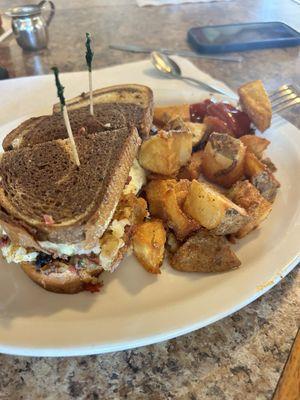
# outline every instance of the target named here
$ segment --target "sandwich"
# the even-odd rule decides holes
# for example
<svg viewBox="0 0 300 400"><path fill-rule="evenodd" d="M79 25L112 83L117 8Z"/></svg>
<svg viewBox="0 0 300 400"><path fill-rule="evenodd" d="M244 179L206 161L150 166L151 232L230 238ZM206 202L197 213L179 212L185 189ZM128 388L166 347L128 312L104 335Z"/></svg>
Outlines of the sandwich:
<svg viewBox="0 0 300 400"><path fill-rule="evenodd" d="M135 126L142 138L148 137L151 126L153 115L153 94L150 88L142 85L133 84L119 85L93 91L94 107L94 117L89 114L89 95L84 93L73 99L67 101L68 112L72 129L74 135L81 134L82 132L91 133L114 130L129 125ZM7 135L3 142L3 149L7 151L26 146L32 146L36 144L58 139L64 139L68 137L63 118L60 111L60 103L53 106L53 115L48 115L31 118L21 124Z"/></svg>
<svg viewBox="0 0 300 400"><path fill-rule="evenodd" d="M149 134L152 123L153 113L153 94L151 89L146 86L135 84L128 84L124 85L116 85L100 89L94 90L93 93L94 111L99 107L103 107L104 104L109 105L116 111L124 115L126 119L129 123L137 128L139 133L142 138L147 138ZM67 101L66 103L68 110L89 109L89 93L82 93L81 95ZM53 106L53 113L60 113L60 104L58 103Z"/></svg>
<svg viewBox="0 0 300 400"><path fill-rule="evenodd" d="M54 140L68 138L63 117L61 113L51 115L46 115L30 118L22 123L8 134L4 139L2 145L4 150L7 151L23 147L32 146L41 143ZM127 121L124 115L113 109L108 105L104 105L100 108L98 107L93 116L90 115L89 110L81 109L68 112L71 126L74 136L83 134L88 134L105 131L109 131L125 127L128 125Z"/></svg>
<svg viewBox="0 0 300 400"><path fill-rule="evenodd" d="M101 285L101 272L106 271L114 271L130 248L132 235L137 224L143 221L147 214L147 205L144 199L136 197L146 179L145 172L139 165L136 158L141 139L136 128L131 121L111 103L98 103L94 117L89 117L85 106L72 109L70 118L80 161L79 167L74 163L71 145L64 128L60 123L61 116L57 113L28 121L7 136L3 144L5 152L0 155L0 225L2 232L0 245L4 258L9 262L19 263L27 275L35 282L47 290L60 293L76 293L83 290L98 291ZM143 114L150 120L140 122L145 135L145 127L151 123L152 109L151 95L147 97L149 112ZM117 124L124 125L116 129Z"/></svg>
<svg viewBox="0 0 300 400"><path fill-rule="evenodd" d="M130 171L133 164L141 141L135 128L124 128L107 133L103 132L79 137L75 139L80 161L79 168L74 162L69 139L60 139L5 152L1 155L0 166L1 185L0 190L0 224L2 228L1 250L7 261L20 263L25 272L38 284L49 290L64 293L75 293L85 289L98 286L98 277L103 270L113 271L122 259L129 244L130 230L135 223L143 219L147 212L144 201L134 196L144 182L139 173L130 175ZM134 186L129 180L139 180ZM135 166L132 171L141 167Z"/></svg>

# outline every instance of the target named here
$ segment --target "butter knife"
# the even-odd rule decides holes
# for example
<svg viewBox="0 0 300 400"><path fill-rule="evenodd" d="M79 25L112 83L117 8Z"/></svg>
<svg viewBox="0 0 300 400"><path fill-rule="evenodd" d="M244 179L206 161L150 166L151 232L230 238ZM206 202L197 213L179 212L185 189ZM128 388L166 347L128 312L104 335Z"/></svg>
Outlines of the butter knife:
<svg viewBox="0 0 300 400"><path fill-rule="evenodd" d="M211 59L223 61L236 62L243 62L243 56L229 56L225 55L205 54L199 54L192 51L186 50L173 50L162 48L155 48L157 49L133 45L118 45L112 44L108 46L111 49L130 52L137 53L142 53L149 54L154 51L157 51L167 55L177 55L185 57L192 57L206 59Z"/></svg>

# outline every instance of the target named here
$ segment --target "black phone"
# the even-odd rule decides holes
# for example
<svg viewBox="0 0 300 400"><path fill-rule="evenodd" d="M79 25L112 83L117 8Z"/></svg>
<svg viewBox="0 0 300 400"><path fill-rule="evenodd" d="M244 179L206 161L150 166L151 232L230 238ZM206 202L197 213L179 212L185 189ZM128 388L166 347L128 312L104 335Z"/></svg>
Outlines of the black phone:
<svg viewBox="0 0 300 400"><path fill-rule="evenodd" d="M259 23L247 23L224 25L197 27L193 27L188 32L188 41L198 52L205 53L221 53L235 51L242 51L254 49L258 49L278 47L295 46L300 44L300 33L283 23L279 22L263 22Z"/></svg>

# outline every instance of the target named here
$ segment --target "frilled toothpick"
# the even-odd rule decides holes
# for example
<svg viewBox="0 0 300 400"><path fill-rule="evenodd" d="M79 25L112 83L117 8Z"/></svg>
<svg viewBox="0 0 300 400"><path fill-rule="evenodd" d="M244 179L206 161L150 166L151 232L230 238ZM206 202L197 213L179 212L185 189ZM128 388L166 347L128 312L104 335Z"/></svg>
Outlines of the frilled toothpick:
<svg viewBox="0 0 300 400"><path fill-rule="evenodd" d="M57 67L52 67L51 69L53 70L55 78L55 82L57 90L57 94L59 98L61 106L61 110L63 115L64 120L67 131L70 141L73 155L76 165L79 166L80 164L79 158L71 127L67 110L65 102L64 93L64 88L61 84L59 78L59 71Z"/></svg>
<svg viewBox="0 0 300 400"><path fill-rule="evenodd" d="M89 88L90 108L90 114L94 116L93 99L92 78L92 62L94 54L92 50L91 49L91 38L89 33L86 33L86 61L89 73Z"/></svg>

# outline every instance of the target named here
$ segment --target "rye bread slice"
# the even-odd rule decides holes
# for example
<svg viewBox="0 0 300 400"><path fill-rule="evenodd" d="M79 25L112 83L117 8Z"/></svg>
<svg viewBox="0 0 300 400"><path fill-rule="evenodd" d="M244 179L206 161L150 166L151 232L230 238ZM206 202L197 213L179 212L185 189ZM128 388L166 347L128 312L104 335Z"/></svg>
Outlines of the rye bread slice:
<svg viewBox="0 0 300 400"><path fill-rule="evenodd" d="M37 144L59 139L64 139L68 137L63 118L60 112L55 114L31 118L22 123L5 137L2 145L5 151L11 150L28 146L33 146ZM127 119L120 110L115 109L108 104L103 104L95 109L94 116L90 116L88 108L69 111L69 118L74 136L82 134L82 128L84 128L85 133L89 134L97 132L109 131L128 126Z"/></svg>
<svg viewBox="0 0 300 400"><path fill-rule="evenodd" d="M65 294L75 294L87 289L86 286L92 282L93 278L97 277L102 273L103 269L99 266L99 268L92 271L87 271L87 270L77 273L67 261L59 261L57 267L63 268L65 271L59 271L49 264L49 270L45 269L37 270L34 264L25 262L21 263L21 267L30 279L43 288L48 291Z"/></svg>
<svg viewBox="0 0 300 400"><path fill-rule="evenodd" d="M115 131L111 131L108 136L106 132L87 135L82 135L75 138L81 164L78 168L73 161L69 139L59 140L38 144L33 147L26 147L3 153L0 162L1 185L0 190L0 205L7 215L18 222L29 232L34 232L35 239L39 241L47 240L58 243L84 243L87 249L92 248L96 245L99 237L101 237L111 219L127 179L130 168L136 155L140 142L136 128L123 128ZM47 223L44 216L51 216L53 223Z"/></svg>
<svg viewBox="0 0 300 400"><path fill-rule="evenodd" d="M143 85L133 84L126 84L122 85L117 85L95 90L93 91L94 109L95 111L104 104L108 104L115 110L124 114L128 122L137 128L141 137L145 138L149 136L149 132L152 124L153 116L153 91L148 87ZM82 93L81 95L67 101L68 110L78 110L82 108L89 108L89 93ZM55 104L53 108L53 113L57 113L60 112L60 104Z"/></svg>

